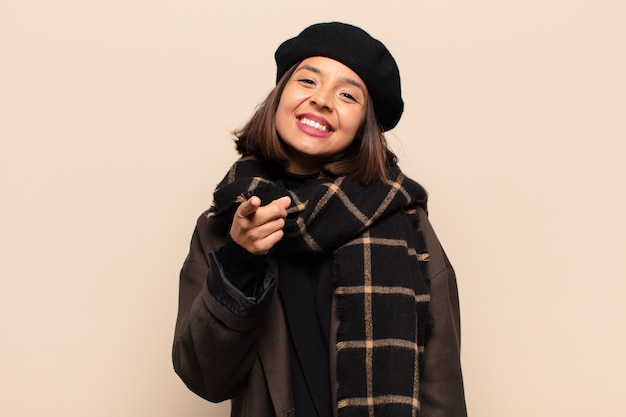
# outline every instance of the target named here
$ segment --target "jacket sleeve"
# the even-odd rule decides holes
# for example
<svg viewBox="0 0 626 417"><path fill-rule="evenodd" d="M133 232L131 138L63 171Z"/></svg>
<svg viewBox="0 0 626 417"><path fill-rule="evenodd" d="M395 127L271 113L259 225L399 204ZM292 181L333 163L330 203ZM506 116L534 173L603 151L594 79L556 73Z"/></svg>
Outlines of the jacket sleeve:
<svg viewBox="0 0 626 417"><path fill-rule="evenodd" d="M435 234L425 212L420 211L421 228L425 238L430 257L428 268L430 276L430 287L431 299L429 308L433 321L433 326L425 346L422 377L420 386L421 402L421 409L420 416L431 417L467 417L460 357L460 314L456 278L453 268L448 259Z"/></svg>
<svg viewBox="0 0 626 417"><path fill-rule="evenodd" d="M267 270L258 296L248 297L242 293L224 277L223 270L215 253L224 243L226 232L223 225L207 217L206 213L199 217L191 242L189 253L183 265L180 275L179 304L172 355L175 371L192 392L212 402L219 402L233 397L245 386L248 373L256 357L256 343L265 314L273 296L276 280L271 271Z"/></svg>

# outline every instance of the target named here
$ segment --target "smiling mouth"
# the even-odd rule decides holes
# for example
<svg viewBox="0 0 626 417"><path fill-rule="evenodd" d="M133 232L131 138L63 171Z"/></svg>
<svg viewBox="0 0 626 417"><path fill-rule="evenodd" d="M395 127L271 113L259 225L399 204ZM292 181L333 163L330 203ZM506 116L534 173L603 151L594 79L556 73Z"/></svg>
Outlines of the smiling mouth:
<svg viewBox="0 0 626 417"><path fill-rule="evenodd" d="M298 119L300 123L314 128L319 130L323 132L330 132L330 131L329 127L316 121L309 119L305 117L302 117Z"/></svg>

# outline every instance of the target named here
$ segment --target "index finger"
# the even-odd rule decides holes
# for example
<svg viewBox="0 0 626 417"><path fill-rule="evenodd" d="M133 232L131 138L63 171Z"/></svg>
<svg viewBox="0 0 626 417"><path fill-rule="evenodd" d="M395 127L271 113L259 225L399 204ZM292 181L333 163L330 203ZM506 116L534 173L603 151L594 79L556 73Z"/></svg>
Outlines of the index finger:
<svg viewBox="0 0 626 417"><path fill-rule="evenodd" d="M260 206L261 202L260 198L256 196L252 196L251 198L240 204L239 208L237 210L237 216L242 217L247 217L255 213Z"/></svg>

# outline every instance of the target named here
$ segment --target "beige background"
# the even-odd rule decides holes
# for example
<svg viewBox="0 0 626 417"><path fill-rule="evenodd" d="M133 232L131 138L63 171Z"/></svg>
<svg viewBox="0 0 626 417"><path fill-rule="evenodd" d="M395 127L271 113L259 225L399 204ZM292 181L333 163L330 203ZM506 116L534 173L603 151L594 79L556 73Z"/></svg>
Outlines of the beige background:
<svg viewBox="0 0 626 417"><path fill-rule="evenodd" d="M280 42L316 21L341 20L358 24L386 43L400 64L406 108L401 124L388 137L406 172L429 188L431 218L458 272L463 322L463 359L469 412L474 417L529 416L623 416L626 363L626 195L624 162L626 133L626 2L620 0L430 1L294 1L236 2L139 0L0 0L0 331L0 416L226 416L227 404L211 405L189 393L171 369L170 350L177 302L177 277L197 215L211 203L211 191L235 157L229 131L241 125L274 83L273 51Z"/></svg>

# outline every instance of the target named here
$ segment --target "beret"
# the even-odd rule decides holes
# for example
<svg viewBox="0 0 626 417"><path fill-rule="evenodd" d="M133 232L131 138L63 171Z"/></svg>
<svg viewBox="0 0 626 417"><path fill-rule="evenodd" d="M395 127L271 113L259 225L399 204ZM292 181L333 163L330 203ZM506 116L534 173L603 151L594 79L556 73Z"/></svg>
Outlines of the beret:
<svg viewBox="0 0 626 417"><path fill-rule="evenodd" d="M282 43L275 52L275 58L277 65L276 83L294 65L308 57L319 56L330 58L342 63L359 75L366 85L373 102L374 109L377 119L384 131L390 130L398 124L403 111L404 105L401 95L401 90L399 70L394 59L386 47L363 30L355 26L339 22L317 23L306 28L297 36Z"/></svg>

